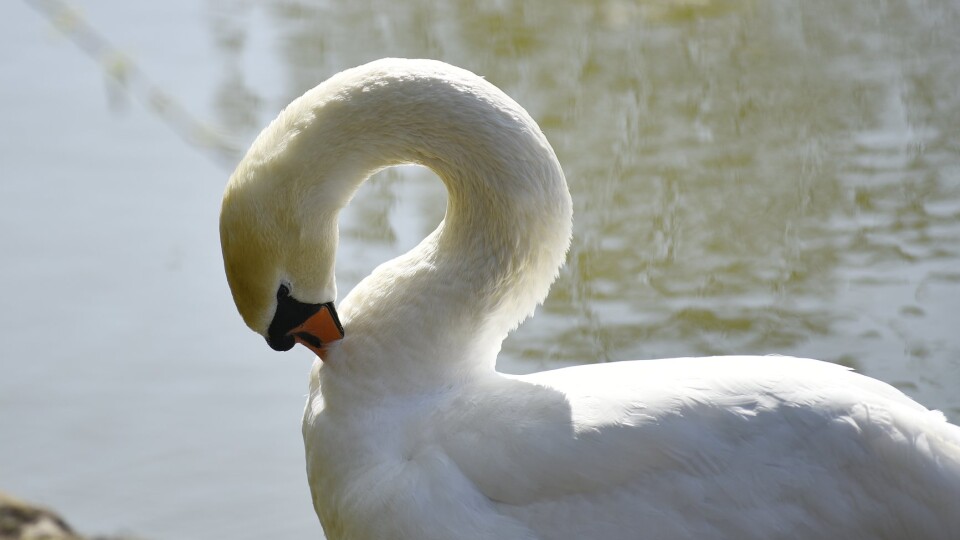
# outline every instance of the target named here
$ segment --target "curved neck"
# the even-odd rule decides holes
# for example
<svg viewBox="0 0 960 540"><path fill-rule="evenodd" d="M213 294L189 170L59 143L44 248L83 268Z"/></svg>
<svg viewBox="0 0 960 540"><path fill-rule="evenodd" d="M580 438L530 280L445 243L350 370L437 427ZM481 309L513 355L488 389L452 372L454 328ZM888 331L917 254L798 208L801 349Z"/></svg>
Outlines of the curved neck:
<svg viewBox="0 0 960 540"><path fill-rule="evenodd" d="M433 170L448 188L447 215L435 231L410 252L380 266L340 304L347 337L331 354L327 363L338 366L338 355L344 355L344 369L378 369L368 364L388 362L394 375L409 367L420 381L430 369L448 375L453 370L466 374L475 368L492 369L503 338L530 314L545 297L564 260L571 233L571 201L560 165L539 127L520 106L485 80L463 70L436 69L433 63L421 61L414 71L408 66L394 72L388 67L346 71L304 96L294 116L308 119L292 142L315 148L313 163L290 186L308 191L303 219L329 221L321 216L344 207L362 182L379 169L403 163L421 164Z"/></svg>

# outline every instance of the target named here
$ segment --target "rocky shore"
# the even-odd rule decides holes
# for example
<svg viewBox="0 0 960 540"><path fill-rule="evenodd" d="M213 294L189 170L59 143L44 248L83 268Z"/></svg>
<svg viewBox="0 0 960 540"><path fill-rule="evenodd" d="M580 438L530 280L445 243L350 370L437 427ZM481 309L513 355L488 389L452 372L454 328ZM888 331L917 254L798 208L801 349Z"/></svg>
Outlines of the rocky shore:
<svg viewBox="0 0 960 540"><path fill-rule="evenodd" d="M0 491L0 540L139 540L128 536L86 536L79 534L60 516L55 512L47 508L20 500Z"/></svg>

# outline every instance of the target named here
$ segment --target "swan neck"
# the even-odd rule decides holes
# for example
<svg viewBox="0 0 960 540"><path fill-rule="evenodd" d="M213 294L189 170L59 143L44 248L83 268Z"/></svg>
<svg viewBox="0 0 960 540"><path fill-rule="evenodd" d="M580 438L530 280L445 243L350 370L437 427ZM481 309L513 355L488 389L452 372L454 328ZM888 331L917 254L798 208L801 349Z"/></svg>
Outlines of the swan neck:
<svg viewBox="0 0 960 540"><path fill-rule="evenodd" d="M342 82L335 101L326 100L315 114L317 131L306 135L324 156L318 160L320 175L312 174L309 200L316 205L335 205L328 210L336 214L374 172L400 163L426 166L438 175L448 190L446 214L439 227L413 250L379 267L342 302L341 311L348 336L342 348L364 341L370 357L389 356L394 366L410 361L424 365L424 357L441 358L448 366L458 363L450 357L463 358L465 363L491 369L502 340L543 301L564 260L571 234L571 201L559 162L541 130L524 109L488 82L465 71L435 73L426 67L422 73L394 76L389 73L366 73L358 80ZM362 354L358 346L350 355Z"/></svg>

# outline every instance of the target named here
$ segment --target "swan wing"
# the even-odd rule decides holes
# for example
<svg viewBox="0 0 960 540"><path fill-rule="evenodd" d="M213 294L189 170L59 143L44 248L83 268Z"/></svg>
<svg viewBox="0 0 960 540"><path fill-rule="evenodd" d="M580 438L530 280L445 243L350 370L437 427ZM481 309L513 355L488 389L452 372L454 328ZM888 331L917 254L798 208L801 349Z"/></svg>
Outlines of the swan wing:
<svg viewBox="0 0 960 540"><path fill-rule="evenodd" d="M640 524L664 538L737 533L743 539L799 531L859 534L864 525L850 521L850 516L875 515L871 531L919 530L945 523L942 515L955 514L960 488L960 428L947 424L941 413L925 409L889 385L827 362L783 357L726 357L628 362L581 366L511 378L483 390L489 399L471 398L472 418L458 418L461 428L446 441L449 455L484 494L511 516L563 534L582 526L586 535L616 538Z"/></svg>

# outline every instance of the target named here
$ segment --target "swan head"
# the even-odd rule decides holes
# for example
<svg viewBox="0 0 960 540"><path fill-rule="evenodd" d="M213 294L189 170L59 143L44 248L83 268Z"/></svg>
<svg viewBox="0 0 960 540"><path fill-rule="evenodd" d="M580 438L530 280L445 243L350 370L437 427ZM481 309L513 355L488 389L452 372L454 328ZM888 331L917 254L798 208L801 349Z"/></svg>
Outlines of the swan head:
<svg viewBox="0 0 960 540"><path fill-rule="evenodd" d="M419 313L416 323L438 334L457 316L471 325L485 324L501 339L541 303L563 262L570 238L572 205L560 165L543 133L522 107L481 77L439 61L384 59L338 73L292 102L257 138L228 182L222 203L220 229L225 269L236 306L248 326L265 337L273 349L288 350L298 341L322 353L324 344L343 336L332 304L335 300L334 259L338 242L337 218L363 181L378 170L408 162L430 167L444 182L449 191L447 214L436 230L408 255L392 260L359 285L345 305L345 313L358 335L365 335L361 321L378 321L377 333L385 336L410 335L407 330L379 333L384 328L409 322L399 311L417 310L428 299L444 293L446 310L436 311L434 325ZM365 317L351 317L351 307L363 304ZM457 341L450 332L440 340Z"/></svg>
<svg viewBox="0 0 960 540"><path fill-rule="evenodd" d="M299 189L297 179L290 174L298 168L282 155L265 155L256 143L231 177L223 198L220 222L221 244L226 276L237 308L247 326L264 337L273 350L286 351L299 342L322 356L326 345L344 336L334 305L337 293L334 275L334 261L338 238L336 205L313 201Z"/></svg>

